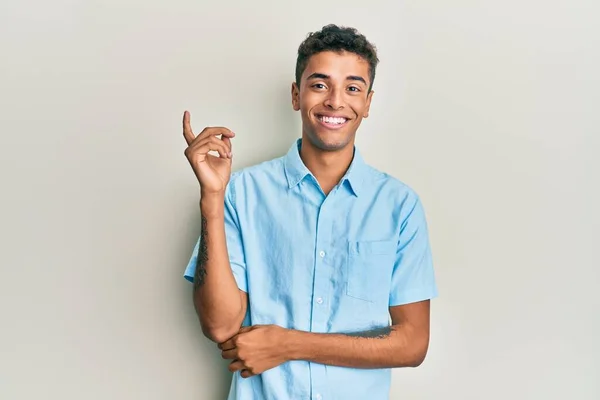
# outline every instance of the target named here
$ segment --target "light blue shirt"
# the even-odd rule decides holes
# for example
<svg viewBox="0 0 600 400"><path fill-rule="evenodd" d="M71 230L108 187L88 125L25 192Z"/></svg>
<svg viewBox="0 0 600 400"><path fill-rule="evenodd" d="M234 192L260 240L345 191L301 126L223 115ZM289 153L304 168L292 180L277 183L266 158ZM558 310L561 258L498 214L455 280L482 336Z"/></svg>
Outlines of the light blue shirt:
<svg viewBox="0 0 600 400"><path fill-rule="evenodd" d="M356 148L350 168L335 188L326 197L315 178L303 163L299 154L300 138L291 147L287 155L233 173L226 191L225 204L225 223L227 244L232 271L239 288L248 293L249 303L244 325L273 324L292 329L320 333L344 333L365 331L390 325L389 307L433 298L437 295L426 221L422 205L416 193L398 180L367 165ZM237 371L233 376L229 400L296 400L300 399L323 400L381 400L389 398L391 369L358 369L324 365L306 361L291 361L244 380ZM185 272L186 279L193 281L199 243L197 243Z"/></svg>

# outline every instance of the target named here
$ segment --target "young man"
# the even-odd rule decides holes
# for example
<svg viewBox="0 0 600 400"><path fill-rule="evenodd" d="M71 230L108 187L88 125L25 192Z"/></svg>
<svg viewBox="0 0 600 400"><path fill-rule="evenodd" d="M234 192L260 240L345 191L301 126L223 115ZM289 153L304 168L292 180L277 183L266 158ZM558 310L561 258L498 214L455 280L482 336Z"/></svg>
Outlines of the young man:
<svg viewBox="0 0 600 400"><path fill-rule="evenodd" d="M417 195L403 183L365 164L354 144L356 131L368 115L373 93L372 88L378 59L374 47L357 30L330 25L311 35L299 46L295 79L291 91L293 108L302 115L302 135L282 157L231 174L233 131L219 127L208 127L196 136L192 133L189 112L184 112L184 135L189 147L184 151L201 185L201 234L184 276L194 283L193 300L205 336L218 343L224 358L231 360L229 369L234 373L229 399L311 399L376 400L389 398L391 367L416 367L424 360L429 344L430 299L437 295L424 210ZM217 151L219 156L208 155L208 151Z"/></svg>

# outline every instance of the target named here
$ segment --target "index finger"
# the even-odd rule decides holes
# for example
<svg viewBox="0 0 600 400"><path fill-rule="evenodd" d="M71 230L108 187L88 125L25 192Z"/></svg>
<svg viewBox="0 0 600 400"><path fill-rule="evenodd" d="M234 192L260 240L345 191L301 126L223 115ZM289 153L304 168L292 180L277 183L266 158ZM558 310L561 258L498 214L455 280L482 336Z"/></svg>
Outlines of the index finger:
<svg viewBox="0 0 600 400"><path fill-rule="evenodd" d="M183 121L183 135L188 145L192 145L191 144L195 138L195 137L192 131L190 120L190 114L187 110L184 112Z"/></svg>
<svg viewBox="0 0 600 400"><path fill-rule="evenodd" d="M215 126L211 127L208 127L204 128L204 130L198 134L198 137L216 136L221 135L224 137L232 138L235 137L235 133L228 128L219 126Z"/></svg>

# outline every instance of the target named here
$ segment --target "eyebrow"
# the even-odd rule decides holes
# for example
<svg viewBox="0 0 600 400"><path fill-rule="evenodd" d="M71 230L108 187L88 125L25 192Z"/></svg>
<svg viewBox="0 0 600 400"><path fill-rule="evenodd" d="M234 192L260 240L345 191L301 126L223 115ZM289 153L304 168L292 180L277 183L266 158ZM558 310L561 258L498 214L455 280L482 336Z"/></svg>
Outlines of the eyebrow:
<svg viewBox="0 0 600 400"><path fill-rule="evenodd" d="M307 77L307 80L316 79L322 79L326 80L331 78L329 75L321 73L314 73ZM366 85L367 84L365 79L360 76L351 75L346 77L346 80L358 81L362 82Z"/></svg>

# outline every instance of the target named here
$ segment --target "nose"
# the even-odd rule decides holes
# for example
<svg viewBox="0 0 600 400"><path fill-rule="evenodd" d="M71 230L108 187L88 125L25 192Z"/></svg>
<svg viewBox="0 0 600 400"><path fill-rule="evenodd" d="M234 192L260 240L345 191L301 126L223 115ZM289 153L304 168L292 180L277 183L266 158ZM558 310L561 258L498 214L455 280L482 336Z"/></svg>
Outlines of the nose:
<svg viewBox="0 0 600 400"><path fill-rule="evenodd" d="M343 99L341 90L337 89L332 89L325 100L324 105L329 108L333 110L338 110L342 108L343 108Z"/></svg>

